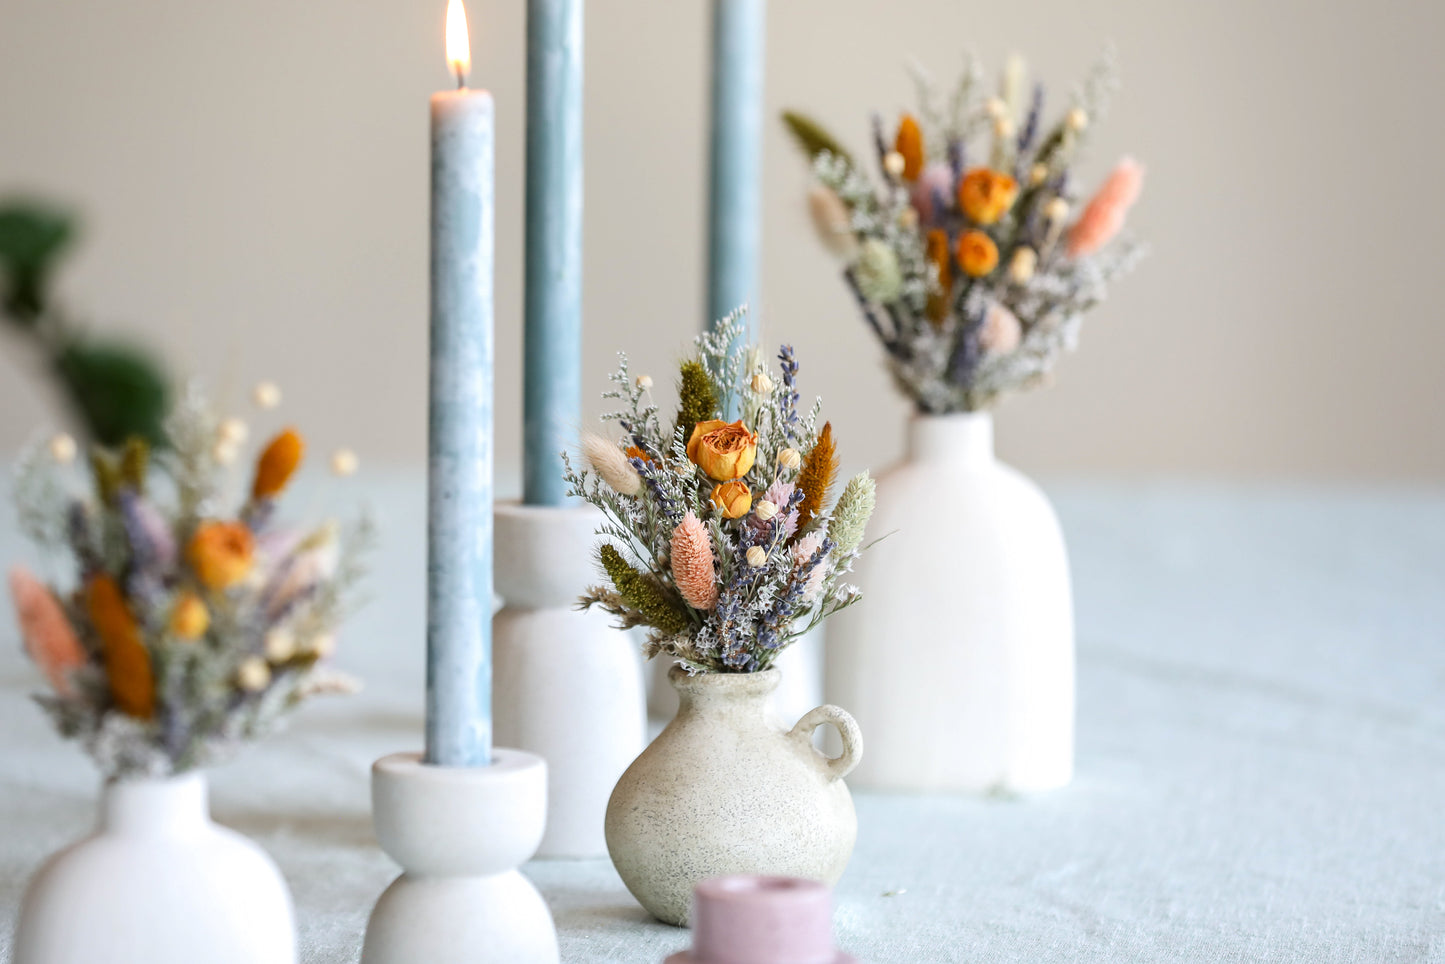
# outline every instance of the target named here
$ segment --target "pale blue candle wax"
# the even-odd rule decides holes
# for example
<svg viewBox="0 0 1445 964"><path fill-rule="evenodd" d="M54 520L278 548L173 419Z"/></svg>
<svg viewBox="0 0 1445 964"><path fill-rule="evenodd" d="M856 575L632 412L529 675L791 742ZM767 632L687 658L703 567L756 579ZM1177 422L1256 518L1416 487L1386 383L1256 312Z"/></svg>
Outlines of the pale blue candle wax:
<svg viewBox="0 0 1445 964"><path fill-rule="evenodd" d="M561 452L574 447L580 407L583 167L582 76L582 0L528 0L528 16L524 362L524 503L531 505L560 505L566 495Z"/></svg>
<svg viewBox="0 0 1445 964"><path fill-rule="evenodd" d="M750 305L749 328L755 329L758 304L758 270L760 243L761 184L761 156L766 7L765 0L713 0L713 60L709 222L708 325L716 322L743 304Z"/></svg>
<svg viewBox="0 0 1445 964"><path fill-rule="evenodd" d="M493 400L494 112L492 95L484 91L459 90L434 94L431 99L431 192L430 345L426 762L446 766L485 766L491 755L491 611L493 580Z"/></svg>

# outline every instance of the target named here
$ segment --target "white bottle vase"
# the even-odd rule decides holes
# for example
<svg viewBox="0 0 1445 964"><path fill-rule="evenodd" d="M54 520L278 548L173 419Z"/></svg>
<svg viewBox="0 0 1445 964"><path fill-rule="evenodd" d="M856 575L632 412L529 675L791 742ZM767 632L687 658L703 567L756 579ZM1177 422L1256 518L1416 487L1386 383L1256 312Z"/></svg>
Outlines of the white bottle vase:
<svg viewBox="0 0 1445 964"><path fill-rule="evenodd" d="M210 821L205 777L199 771L175 777L108 782L103 789L98 831L51 858L32 880L23 899L14 938L14 964L93 964L100 961L141 961L152 964L293 964L296 958L292 904L286 885L271 858L251 840Z"/></svg>
<svg viewBox="0 0 1445 964"><path fill-rule="evenodd" d="M993 417L985 412L912 418L905 460L877 477L877 508L869 526L870 538L885 537L860 558L852 579L864 593L862 602L830 620L824 685L829 700L848 706L869 736L869 752L851 779L856 786L892 790L1032 791L1058 788L1072 779L1076 666L1069 568L1061 530L1052 506L1037 485L993 456Z"/></svg>
<svg viewBox="0 0 1445 964"><path fill-rule="evenodd" d="M781 672L687 674L681 667L672 667L668 678L681 697L677 715L621 776L607 806L606 829L610 856L624 884L645 908L663 922L684 926L688 921L694 884L707 878L737 873L800 877L836 883L848 863L857 836L857 818L844 780L863 754L862 736L851 715L836 706L816 706L788 730L770 712L768 699L778 685ZM814 731L827 723L838 729L844 751L832 759L813 748Z"/></svg>
<svg viewBox="0 0 1445 964"><path fill-rule="evenodd" d="M602 515L590 506L549 507L503 504L495 512L496 587L506 604L493 618L493 719L495 742L539 755L548 762L548 809L546 829L537 856L545 858L597 858L605 856L604 816L609 795L619 776L646 745L646 722L640 653L633 635L614 628L607 613L577 611L577 596L598 577L593 552Z"/></svg>

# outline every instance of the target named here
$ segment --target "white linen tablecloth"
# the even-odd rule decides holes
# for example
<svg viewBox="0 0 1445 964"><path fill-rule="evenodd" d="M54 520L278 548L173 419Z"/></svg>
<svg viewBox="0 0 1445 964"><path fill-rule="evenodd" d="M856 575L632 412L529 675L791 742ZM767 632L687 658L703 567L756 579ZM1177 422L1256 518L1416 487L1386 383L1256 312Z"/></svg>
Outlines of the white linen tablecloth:
<svg viewBox="0 0 1445 964"><path fill-rule="evenodd" d="M1445 962L1445 493L1418 491L1100 484L1055 487L1075 572L1079 639L1078 777L1066 790L1022 799L857 794L860 834L852 862L836 893L839 945L867 961L1111 962L1374 961ZM266 846L291 882L304 962L355 962L370 906L397 869L376 847L369 819L368 766L378 755L421 746L424 494L420 476L394 476L359 484L379 520L383 540L369 585L376 598L344 634L341 664L369 681L362 696L311 705L280 735L212 775L213 814ZM44 856L86 832L94 819L97 779L86 758L58 738L25 695L39 680L19 654L8 601L0 602L0 953L6 958L15 911L26 880ZM525 869L552 905L566 962L655 962L690 942L686 932L650 921L605 862L534 862ZM31 558L6 509L0 529L0 563Z"/></svg>

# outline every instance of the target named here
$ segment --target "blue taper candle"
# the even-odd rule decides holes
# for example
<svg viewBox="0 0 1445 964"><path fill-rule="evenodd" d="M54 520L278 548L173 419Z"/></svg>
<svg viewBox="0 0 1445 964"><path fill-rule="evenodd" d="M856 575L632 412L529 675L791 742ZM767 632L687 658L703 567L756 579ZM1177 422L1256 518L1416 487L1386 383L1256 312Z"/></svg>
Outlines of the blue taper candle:
<svg viewBox="0 0 1445 964"><path fill-rule="evenodd" d="M458 79L458 90L433 94L431 101L430 360L427 645L426 762L444 766L485 766L491 757L491 633L493 513L493 396L494 110L492 95L463 86L471 60L467 51L465 16L460 0L451 0L447 21L448 59Z"/></svg>
<svg viewBox="0 0 1445 964"><path fill-rule="evenodd" d="M712 324L745 303L752 307L749 324L754 326L758 301L758 269L760 244L761 156L766 7L765 0L713 0L713 61L709 223L708 324Z"/></svg>
<svg viewBox="0 0 1445 964"><path fill-rule="evenodd" d="M528 0L528 14L524 362L524 503L531 505L560 505L566 497L561 451L574 448L580 406L583 154L582 90L583 0Z"/></svg>

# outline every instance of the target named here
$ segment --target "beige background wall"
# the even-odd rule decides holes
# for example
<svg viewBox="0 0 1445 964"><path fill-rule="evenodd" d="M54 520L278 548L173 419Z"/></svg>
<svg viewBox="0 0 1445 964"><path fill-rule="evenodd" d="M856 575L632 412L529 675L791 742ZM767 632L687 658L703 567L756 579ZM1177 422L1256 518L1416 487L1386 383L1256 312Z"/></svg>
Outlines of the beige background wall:
<svg viewBox="0 0 1445 964"><path fill-rule="evenodd" d="M905 55L950 79L966 47L996 64L1015 47L1041 66L1058 102L1108 37L1118 43L1127 83L1084 171L1091 182L1126 148L1151 168L1135 224L1155 253L1087 325L1083 350L1062 365L1056 388L1008 403L1001 419L1001 449L1025 469L1049 475L1172 475L1445 481L1445 436L1439 424L1445 329L1437 293L1442 215L1438 92L1445 87L1445 64L1435 51L1445 21L1432 4L1381 0L1262 0L962 3L943 0L774 0L769 20L769 111L804 106L862 147L870 107L892 113L912 100ZM247 0L243 2L0 0L0 191L31 189L72 201L89 217L84 249L66 280L67 300L103 323L139 331L238 405L252 380L272 377L286 388L289 413L325 447L350 443L373 461L419 460L424 450L427 93L444 84L441 0ZM701 318L708 8L704 0L592 0L587 21L586 398L595 398L616 347L631 347L639 370L664 376ZM873 344L804 220L804 169L775 126L766 144L765 324L769 341L791 338L802 352L805 391L823 393L852 466L894 456L905 405L890 393ZM519 447L523 0L470 0L477 82L497 94L499 122L499 451L506 476L514 475ZM40 383L14 341L0 336L0 453L14 450L48 414Z"/></svg>

